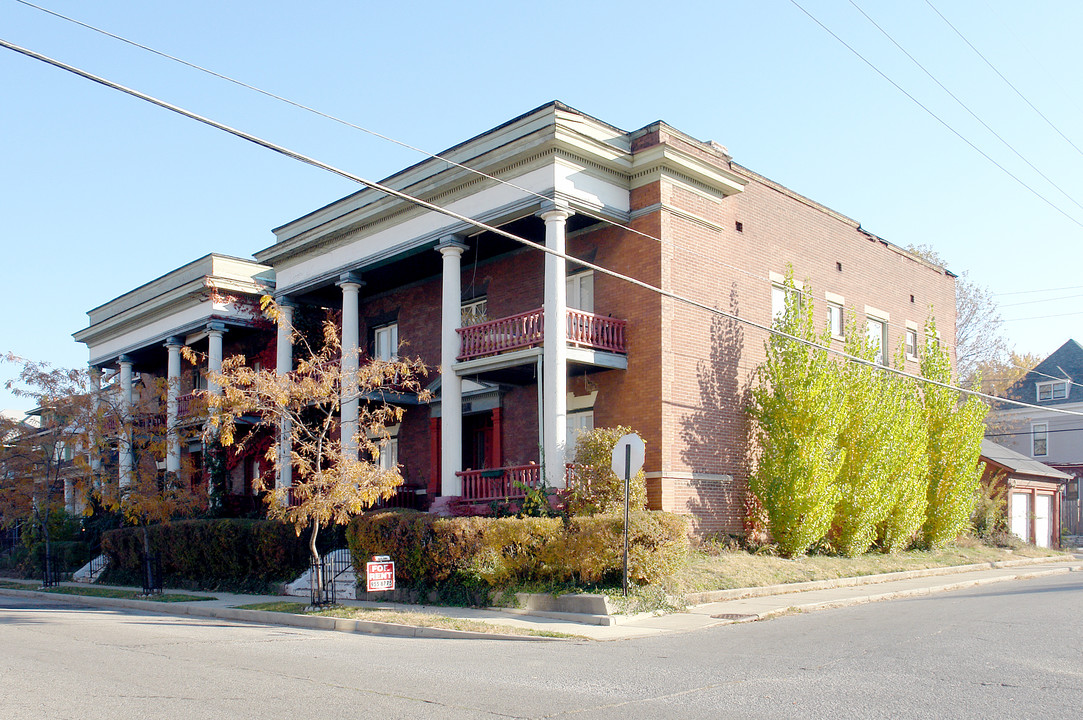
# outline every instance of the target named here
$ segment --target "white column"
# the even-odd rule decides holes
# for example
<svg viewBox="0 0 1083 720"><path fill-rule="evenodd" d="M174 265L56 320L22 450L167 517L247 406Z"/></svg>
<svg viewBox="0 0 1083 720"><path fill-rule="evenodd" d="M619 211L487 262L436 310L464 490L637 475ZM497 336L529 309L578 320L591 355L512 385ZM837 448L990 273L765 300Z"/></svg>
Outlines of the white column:
<svg viewBox="0 0 1083 720"><path fill-rule="evenodd" d="M457 330L461 325L461 255L468 248L455 236L447 236L436 247L443 257L442 290L440 392L441 408L441 496L462 496L462 480L456 473L462 469L462 388L461 379L453 368L460 350L460 339Z"/></svg>
<svg viewBox="0 0 1083 720"><path fill-rule="evenodd" d="M358 276L352 273L344 273L337 284L342 290L341 372L340 399L340 432L343 460L357 460L357 442L359 406L357 379L359 348L359 291L363 283Z"/></svg>
<svg viewBox="0 0 1083 720"><path fill-rule="evenodd" d="M565 449L567 430L567 346L566 260L547 253L545 260L544 291L544 343L543 347L544 419L544 470L548 484L553 487L565 487ZM572 213L565 203L558 201L545 201L539 214L545 222L546 247L561 253L566 251L566 222Z"/></svg>
<svg viewBox="0 0 1083 720"><path fill-rule="evenodd" d="M168 353L167 366L167 395L166 399L167 413L166 472L179 473L180 469L180 442L178 428L179 417L178 406L178 400L181 366L181 348L183 343L179 338L171 337L164 343Z"/></svg>
<svg viewBox="0 0 1083 720"><path fill-rule="evenodd" d="M212 322L207 325L208 339L208 372L220 374L222 369L223 353L223 337L226 327L220 323ZM220 395L222 390L219 384L208 378L208 392L213 395Z"/></svg>
<svg viewBox="0 0 1083 720"><path fill-rule="evenodd" d="M280 314L277 326L276 371L278 375L285 375L293 370L292 345L292 324L294 307L285 298L278 298ZM288 488L292 486L292 472L291 455L292 447L291 434L292 430L289 418L282 416L279 425L278 470L276 478L276 488Z"/></svg>
<svg viewBox="0 0 1083 720"><path fill-rule="evenodd" d="M121 425L118 435L118 453L119 487L122 493L132 484L134 464L132 441L132 413L133 399L132 395L133 367L131 359L126 355L122 355L118 358L119 372L120 406Z"/></svg>
<svg viewBox="0 0 1083 720"><path fill-rule="evenodd" d="M101 490L100 470L101 466L101 453L99 433L103 424L100 414L101 372L99 368L91 366L89 371L90 387L91 418L88 427L87 440L89 455L89 462L91 470L91 480L94 490Z"/></svg>

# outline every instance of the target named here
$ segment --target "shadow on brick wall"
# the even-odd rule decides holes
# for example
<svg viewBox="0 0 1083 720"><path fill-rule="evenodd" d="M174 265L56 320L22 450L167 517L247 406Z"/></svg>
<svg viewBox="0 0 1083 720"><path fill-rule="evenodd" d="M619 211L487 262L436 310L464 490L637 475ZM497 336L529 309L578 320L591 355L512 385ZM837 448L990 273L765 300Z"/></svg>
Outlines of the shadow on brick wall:
<svg viewBox="0 0 1083 720"><path fill-rule="evenodd" d="M711 327L710 356L698 363L699 405L682 421L683 459L692 472L711 477L693 479L687 489L687 511L692 514L692 530L702 537L720 534L737 534L742 532L743 508L750 458L750 426L746 410L750 390L740 367L745 341L743 324L728 318L715 315ZM737 316L740 310L735 288L731 290L728 312ZM732 479L716 479L725 475Z"/></svg>

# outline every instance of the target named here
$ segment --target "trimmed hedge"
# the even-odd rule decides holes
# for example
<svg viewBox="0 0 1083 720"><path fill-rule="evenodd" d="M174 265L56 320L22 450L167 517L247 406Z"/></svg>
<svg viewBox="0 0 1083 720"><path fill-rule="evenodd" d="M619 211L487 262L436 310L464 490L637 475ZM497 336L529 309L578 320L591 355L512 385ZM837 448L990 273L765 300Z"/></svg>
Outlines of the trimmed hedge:
<svg viewBox="0 0 1083 720"><path fill-rule="evenodd" d="M365 564L373 555L388 555L395 562L398 586L424 591L450 584L475 589L479 587L497 588L535 582L554 583L599 584L619 582L622 570L623 542L623 517L614 515L568 518L536 518L440 517L409 511L386 511L355 518L347 528L347 541L360 578ZM629 578L639 585L657 584L677 571L687 558L688 544L686 518L675 514L643 511L632 513L629 538Z"/></svg>
<svg viewBox="0 0 1083 720"><path fill-rule="evenodd" d="M151 550L160 554L163 574L168 585L211 590L217 589L262 590L271 584L291 580L308 567L309 557L305 539L298 538L291 525L273 521L248 519L215 519L211 520L183 520L149 527ZM142 529L129 527L103 533L102 552L109 557L111 577L122 577L129 573L138 579L143 548Z"/></svg>

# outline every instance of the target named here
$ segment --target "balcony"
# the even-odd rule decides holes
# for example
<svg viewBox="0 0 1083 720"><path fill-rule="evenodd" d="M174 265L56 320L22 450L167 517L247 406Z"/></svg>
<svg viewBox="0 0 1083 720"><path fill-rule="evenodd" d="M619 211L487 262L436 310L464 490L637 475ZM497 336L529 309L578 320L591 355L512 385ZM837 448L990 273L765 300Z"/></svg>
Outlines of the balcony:
<svg viewBox="0 0 1083 720"><path fill-rule="evenodd" d="M462 362L516 350L537 347L544 343L544 309L536 309L531 311L458 329L462 346L457 359ZM569 308L567 312L566 339L570 346L622 355L626 355L626 321Z"/></svg>
<svg viewBox="0 0 1083 720"><path fill-rule="evenodd" d="M463 501L480 503L521 498L525 497L527 488L537 488L541 482L541 466L536 464L523 465L458 472L455 474L462 479L462 496ZM567 486L573 484L575 476L575 465L567 464L565 471L565 478Z"/></svg>

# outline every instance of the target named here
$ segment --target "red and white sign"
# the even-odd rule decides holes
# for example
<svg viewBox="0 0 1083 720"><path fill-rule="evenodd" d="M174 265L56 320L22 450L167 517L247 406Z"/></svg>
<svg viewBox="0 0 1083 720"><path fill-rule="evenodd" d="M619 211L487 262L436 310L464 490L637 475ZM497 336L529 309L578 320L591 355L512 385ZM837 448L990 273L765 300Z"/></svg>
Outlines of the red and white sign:
<svg viewBox="0 0 1083 720"><path fill-rule="evenodd" d="M367 592L371 592L391 590L395 590L395 577L394 562L384 561L374 561L366 563Z"/></svg>

